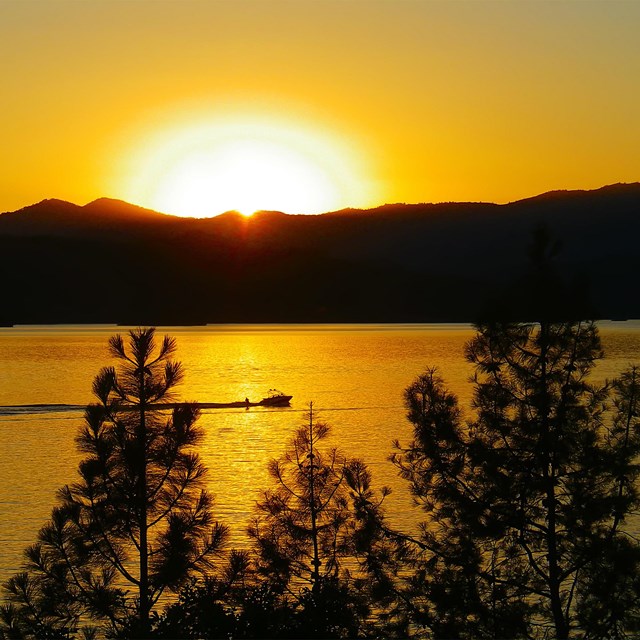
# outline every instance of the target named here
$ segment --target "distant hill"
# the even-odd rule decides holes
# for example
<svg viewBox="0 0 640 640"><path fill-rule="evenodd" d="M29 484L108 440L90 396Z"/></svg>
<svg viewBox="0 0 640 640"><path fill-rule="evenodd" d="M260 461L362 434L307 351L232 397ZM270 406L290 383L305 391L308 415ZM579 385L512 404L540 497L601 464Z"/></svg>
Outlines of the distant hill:
<svg viewBox="0 0 640 640"><path fill-rule="evenodd" d="M234 212L207 219L180 218L151 211L117 200L101 199L83 206L50 199L0 216L0 263L4 279L0 323L112 322L132 324L182 324L216 322L392 322L471 321L495 305L518 315L526 306L527 249L533 229L543 223L563 244L556 262L566 281L590 293L593 312L600 317L640 317L639 275L640 271L640 183L612 185L591 191L556 191L504 205L481 203L391 204L368 210L343 210L316 216L261 212L248 219Z"/></svg>
<svg viewBox="0 0 640 640"><path fill-rule="evenodd" d="M80 206L57 199L48 199L12 212L0 214L0 236L29 237L41 236L58 237L85 237L109 232L117 234L124 228L130 231L137 230L144 232L158 228L175 224L176 217L160 213L133 205L120 200L101 198L84 206Z"/></svg>

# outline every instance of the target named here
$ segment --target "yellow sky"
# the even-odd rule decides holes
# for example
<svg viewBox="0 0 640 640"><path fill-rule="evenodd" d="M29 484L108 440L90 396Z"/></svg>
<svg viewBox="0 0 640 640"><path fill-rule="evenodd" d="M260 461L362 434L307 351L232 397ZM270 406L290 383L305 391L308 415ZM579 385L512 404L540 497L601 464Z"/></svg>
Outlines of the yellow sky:
<svg viewBox="0 0 640 640"><path fill-rule="evenodd" d="M12 210L51 196L82 204L102 196L128 198L122 176L145 172L144 144L191 121L215 123L238 114L291 125L354 155L348 179L359 183L355 189L343 191L341 206L372 206L386 202L423 202L461 200L505 202L553 189L595 188L608 183L640 181L640 1L504 1L235 0L0 0L1 153L0 211Z"/></svg>

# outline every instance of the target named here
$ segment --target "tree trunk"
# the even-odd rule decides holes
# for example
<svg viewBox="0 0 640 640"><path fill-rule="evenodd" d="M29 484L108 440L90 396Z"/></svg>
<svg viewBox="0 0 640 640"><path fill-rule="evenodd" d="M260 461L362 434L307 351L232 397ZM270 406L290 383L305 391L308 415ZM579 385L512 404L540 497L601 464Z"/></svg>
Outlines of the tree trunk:
<svg viewBox="0 0 640 640"><path fill-rule="evenodd" d="M540 324L541 400L540 412L541 418L543 453L543 475L545 490L545 497L547 516L547 535L548 583L551 609L555 628L555 637L559 640L568 638L568 625L564 614L562 605L560 572L557 543L557 522L555 486L556 466L555 454L556 450L555 441L556 434L551 432L549 390L547 365L549 340L549 324L543 320Z"/></svg>
<svg viewBox="0 0 640 640"><path fill-rule="evenodd" d="M149 617L150 609L148 563L148 532L147 515L146 450L147 439L146 426L146 416L147 402L143 367L141 363L140 370L140 397L138 442L140 457L138 492L138 516L140 532L139 571L139 613L140 637L146 639L149 635Z"/></svg>
<svg viewBox="0 0 640 640"><path fill-rule="evenodd" d="M312 591L317 591L319 584L319 569L320 565L317 524L317 513L315 501L315 478L314 471L315 467L313 447L313 403L310 403L309 426L309 449L310 469L309 480L310 502L311 524L311 529L313 548L313 556L312 563L313 567L311 576L313 584Z"/></svg>
<svg viewBox="0 0 640 640"><path fill-rule="evenodd" d="M631 426L635 411L636 399L635 395L636 391L636 367L632 367L631 372L631 383L630 385L631 393L628 400L628 407L625 420L625 432L623 450L626 458L627 449L629 445L629 441L631 430ZM618 507L616 507L615 512L613 525L611 530L612 534L616 532L622 517ZM620 503L623 497L626 481L625 477L620 477L618 487L618 503Z"/></svg>

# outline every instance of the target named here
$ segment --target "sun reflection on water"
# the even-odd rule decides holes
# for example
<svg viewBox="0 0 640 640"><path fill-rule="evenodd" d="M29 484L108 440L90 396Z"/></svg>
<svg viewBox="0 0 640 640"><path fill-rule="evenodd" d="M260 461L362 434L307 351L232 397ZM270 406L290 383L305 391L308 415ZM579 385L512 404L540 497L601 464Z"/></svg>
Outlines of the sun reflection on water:
<svg viewBox="0 0 640 640"><path fill-rule="evenodd" d="M231 527L233 545L246 545L245 530L259 492L269 485L267 461L282 454L297 427L304 421L309 401L313 401L319 418L333 426L332 442L348 455L363 458L371 467L375 486L390 485L395 491L386 504L394 525L410 529L420 515L413 510L407 489L388 460L393 439L407 440L410 434L402 399L403 389L428 366L437 366L464 408L469 405L471 388L467 381L472 371L463 358L463 345L474 334L469 326L388 326L366 325L316 326L226 326L222 327L170 328L158 330L178 337L178 359L183 362L187 376L181 390L183 399L213 402L262 399L272 387L294 396L291 407L278 409L267 408L204 410L200 422L205 434L201 455L208 468L208 486L216 499L215 515ZM34 541L38 529L49 516L57 488L74 480L79 457L73 440L82 420L82 411L71 413L0 417L0 582L18 568L23 548ZM86 404L91 398L91 382L101 367L108 364L107 337L122 329L107 327L98 329L44 328L0 329L0 405L48 403ZM640 355L640 326L630 326L627 331L603 323L603 342L610 356L598 366L597 378L611 377Z"/></svg>

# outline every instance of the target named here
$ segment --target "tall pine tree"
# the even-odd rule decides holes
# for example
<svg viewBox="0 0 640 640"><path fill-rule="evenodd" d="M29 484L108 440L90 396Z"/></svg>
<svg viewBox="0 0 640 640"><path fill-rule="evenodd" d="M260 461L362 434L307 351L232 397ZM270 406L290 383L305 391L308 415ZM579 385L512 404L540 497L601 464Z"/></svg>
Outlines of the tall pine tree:
<svg viewBox="0 0 640 640"><path fill-rule="evenodd" d="M456 400L433 370L424 374L406 390L406 401L414 431L413 441L393 457L428 516L415 543L414 580L408 589L414 602L424 601L420 621L439 637L533 637L551 634L558 639L575 634L601 638L637 628L639 548L624 532L625 519L638 508L638 457L640 453L637 370L631 370L614 384L614 403L608 406L609 387L589 384L589 375L601 351L597 329L592 322L543 322L537 323L490 323L479 325L477 335L467 346L467 359L475 365L474 417L465 424ZM612 597L601 599L601 581L606 575ZM615 570L625 566L619 581Z"/></svg>
<svg viewBox="0 0 640 640"><path fill-rule="evenodd" d="M84 425L77 438L79 450L86 455L79 466L79 480L62 488L50 521L39 531L38 542L27 550L26 571L13 577L6 586L12 602L3 612L5 632L31 637L67 637L75 632L80 621L105 622L111 634L145 638L150 632L150 616L165 590L177 590L192 573L207 569L226 538L226 528L212 519L212 499L203 486L205 471L195 448L202 436L196 424L199 413L196 404L171 404L174 389L182 377L182 366L171 359L176 349L175 339L166 336L158 345L153 328L132 330L126 341L118 334L109 340L110 351L120 364L119 368L105 367L94 380L93 391L97 401L87 407Z"/></svg>
<svg viewBox="0 0 640 640"><path fill-rule="evenodd" d="M271 462L269 468L274 484L257 504L257 515L248 532L255 543L257 571L261 585L294 600L287 603L292 610L287 631L295 637L354 637L364 632L371 604L366 565L369 551L380 542L376 536L377 528L369 526L369 521L382 519L379 504L374 506L375 497L370 485L370 475L365 465L359 460L347 457L337 449L325 445L331 429L327 424L318 420L311 403L306 424L299 428L283 456ZM383 488L383 497L389 492Z"/></svg>

